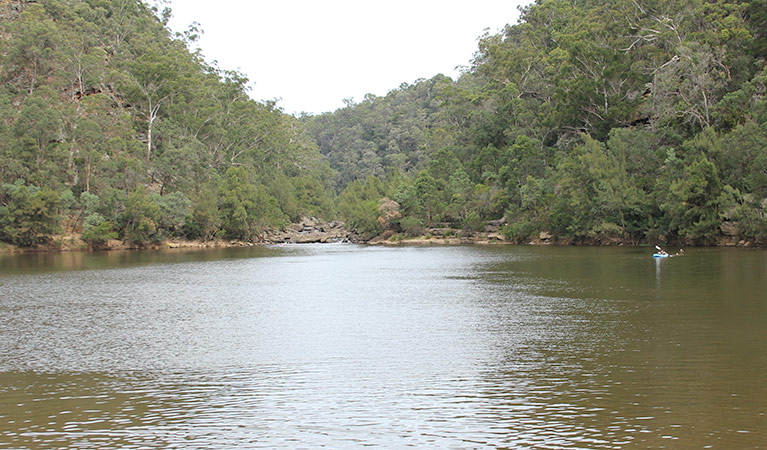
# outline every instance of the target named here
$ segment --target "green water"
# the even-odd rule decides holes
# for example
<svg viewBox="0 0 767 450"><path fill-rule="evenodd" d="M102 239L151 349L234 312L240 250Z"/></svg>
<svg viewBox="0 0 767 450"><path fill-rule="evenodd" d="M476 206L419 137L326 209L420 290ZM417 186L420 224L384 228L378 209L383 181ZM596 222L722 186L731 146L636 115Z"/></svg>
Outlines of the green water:
<svg viewBox="0 0 767 450"><path fill-rule="evenodd" d="M684 257L654 260L648 248L607 248L479 246L381 248L338 244L198 251L0 255L0 449L89 448L403 448L759 448L767 443L767 251L730 249L688 249Z"/></svg>

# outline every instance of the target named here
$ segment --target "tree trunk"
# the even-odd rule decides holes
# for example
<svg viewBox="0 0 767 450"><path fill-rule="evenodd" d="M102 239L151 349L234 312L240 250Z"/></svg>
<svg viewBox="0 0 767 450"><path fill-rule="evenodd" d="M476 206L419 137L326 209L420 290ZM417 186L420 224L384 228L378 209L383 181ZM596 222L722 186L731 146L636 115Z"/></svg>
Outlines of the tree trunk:
<svg viewBox="0 0 767 450"><path fill-rule="evenodd" d="M147 166L149 165L152 143L152 120L150 119L148 128L147 137L147 143L146 162Z"/></svg>
<svg viewBox="0 0 767 450"><path fill-rule="evenodd" d="M87 159L86 167L85 180L86 187L85 191L89 193L89 181L91 173L91 161L89 156Z"/></svg>

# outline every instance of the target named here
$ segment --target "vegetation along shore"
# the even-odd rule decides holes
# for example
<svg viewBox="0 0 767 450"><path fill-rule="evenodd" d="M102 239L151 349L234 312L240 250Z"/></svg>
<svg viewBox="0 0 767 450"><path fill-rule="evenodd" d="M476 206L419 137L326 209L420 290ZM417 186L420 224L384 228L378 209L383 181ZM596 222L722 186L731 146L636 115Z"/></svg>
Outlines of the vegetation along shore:
<svg viewBox="0 0 767 450"><path fill-rule="evenodd" d="M195 27L174 35L166 25L171 13L138 0L50 0L0 3L0 250L230 245L314 241L314 233L325 233L324 241L444 243L491 242L609 245L667 244L764 246L767 242L767 4L763 1L652 0L584 1L540 0L523 9L519 22L479 39L476 54L457 80L439 74L395 87L385 96L369 95L338 110L317 115L287 115L275 101L255 101L248 96L248 79L241 73L216 66L193 47L199 33Z"/></svg>

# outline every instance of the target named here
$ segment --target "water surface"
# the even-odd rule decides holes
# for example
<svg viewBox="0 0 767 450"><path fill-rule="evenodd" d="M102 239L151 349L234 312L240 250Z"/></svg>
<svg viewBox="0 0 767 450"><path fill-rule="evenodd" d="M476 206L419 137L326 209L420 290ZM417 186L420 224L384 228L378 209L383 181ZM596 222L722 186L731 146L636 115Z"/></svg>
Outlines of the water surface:
<svg viewBox="0 0 767 450"><path fill-rule="evenodd" d="M131 252L96 254L0 255L0 448L358 448L364 446L442 448L760 448L767 439L767 251L694 248L684 257L653 261L650 249L543 247L419 247L383 248L336 244L181 252Z"/></svg>

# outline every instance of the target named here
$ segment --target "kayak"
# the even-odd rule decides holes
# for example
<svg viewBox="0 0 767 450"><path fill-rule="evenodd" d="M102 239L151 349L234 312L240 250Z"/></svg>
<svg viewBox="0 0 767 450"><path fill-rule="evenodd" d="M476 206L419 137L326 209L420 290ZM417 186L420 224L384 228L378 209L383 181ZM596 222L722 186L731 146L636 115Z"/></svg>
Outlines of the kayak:
<svg viewBox="0 0 767 450"><path fill-rule="evenodd" d="M656 253L652 255L654 256L652 257L657 258L667 258L671 255L667 254L664 254Z"/></svg>

